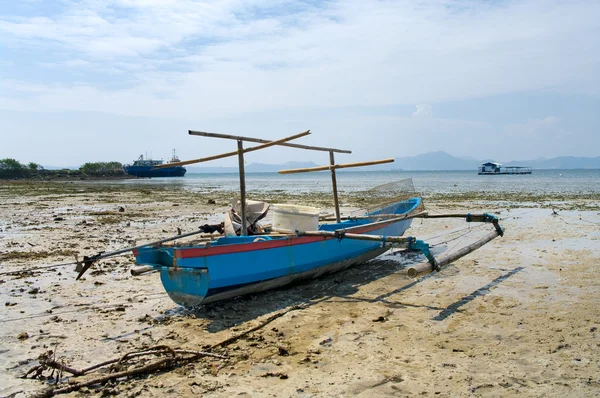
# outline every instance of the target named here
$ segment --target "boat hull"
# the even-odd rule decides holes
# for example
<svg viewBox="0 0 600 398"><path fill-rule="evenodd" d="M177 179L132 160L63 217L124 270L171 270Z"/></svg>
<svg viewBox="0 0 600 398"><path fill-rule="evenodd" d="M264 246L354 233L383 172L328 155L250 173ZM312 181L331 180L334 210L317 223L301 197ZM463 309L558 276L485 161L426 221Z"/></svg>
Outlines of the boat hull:
<svg viewBox="0 0 600 398"><path fill-rule="evenodd" d="M180 305L190 307L280 287L301 280L320 277L325 274L336 272L372 259L388 250L381 242L318 236L300 236L273 238L266 236L250 236L221 238L204 247L141 248L135 253L138 264L150 265L160 270L162 283L171 298ZM341 223L320 225L320 230L336 230L344 228L355 233L394 236L401 236L410 226L412 219L405 219L383 224L374 224L368 220L349 220ZM420 204L420 199L416 198L405 202L395 204L394 213L400 215L416 211ZM388 208L381 211L386 214L390 214Z"/></svg>
<svg viewBox="0 0 600 398"><path fill-rule="evenodd" d="M147 178L158 177L183 177L186 173L187 170L183 167L179 166L160 168L137 166L126 166L123 168L125 173L131 175L139 177Z"/></svg>

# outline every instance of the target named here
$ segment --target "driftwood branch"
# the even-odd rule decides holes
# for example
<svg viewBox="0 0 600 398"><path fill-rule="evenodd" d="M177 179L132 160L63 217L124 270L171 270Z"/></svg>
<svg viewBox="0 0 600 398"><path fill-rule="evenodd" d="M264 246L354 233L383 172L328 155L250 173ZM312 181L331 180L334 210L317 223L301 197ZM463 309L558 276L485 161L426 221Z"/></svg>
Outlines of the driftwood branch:
<svg viewBox="0 0 600 398"><path fill-rule="evenodd" d="M181 363L184 364L207 356L222 359L226 359L229 357L209 352L180 349L174 349L168 346L163 345L150 348L144 351L127 353L121 357L109 360L80 370L68 366L50 357L46 354L40 358L40 365L33 367L23 376L26 377L35 372L35 377L39 377L46 368L56 369L70 373L77 377L86 375L91 372L103 367L115 364L119 365L130 359L150 355L168 355L168 357L159 359L146 365L123 371L115 372L69 385L61 388L45 390L36 396L41 397L50 397L59 394L75 391L83 387L102 383L119 378L151 373L158 370L167 370Z"/></svg>
<svg viewBox="0 0 600 398"><path fill-rule="evenodd" d="M111 380L139 375L145 375L157 371L165 371L197 360L203 357L211 357L228 360L227 356L209 352L181 349L175 349L164 345L160 345L141 351L128 353L118 358L113 359L79 370L60 364L54 360L50 361L46 360L43 364L30 369L27 374L36 373L35 377L40 376L44 369L50 368L63 370L77 376L84 376L98 369L110 365L119 364L134 358L151 355L170 355L148 364L128 370L115 372L79 382L75 382L75 378L70 380L72 384L59 388L43 390L36 397L50 397L60 394L72 392L88 386L104 383ZM227 346L249 334L261 329L275 320L293 311L305 309L319 295L315 296L301 303L283 310L271 315L256 325L242 332L238 333L210 346L208 350ZM333 288L335 284L324 290L321 294Z"/></svg>
<svg viewBox="0 0 600 398"><path fill-rule="evenodd" d="M128 370L105 375L92 379L78 383L73 384L51 391L49 391L47 396L52 396L60 394L67 393L78 390L83 387L106 382L115 379L143 374L144 374L161 369L168 369L181 359L173 357L169 357L160 359L144 366Z"/></svg>

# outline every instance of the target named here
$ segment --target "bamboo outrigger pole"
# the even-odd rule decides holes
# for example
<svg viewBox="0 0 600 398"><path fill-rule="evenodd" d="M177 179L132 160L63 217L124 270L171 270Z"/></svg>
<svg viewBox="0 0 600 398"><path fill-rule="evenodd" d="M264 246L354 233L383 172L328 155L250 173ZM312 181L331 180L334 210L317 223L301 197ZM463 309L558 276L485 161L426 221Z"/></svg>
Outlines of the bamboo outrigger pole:
<svg viewBox="0 0 600 398"><path fill-rule="evenodd" d="M76 257L77 269L76 269L79 273L75 280L79 280L84 273L97 261L106 258L111 257L148 246L157 246L164 243L195 235L204 233L204 231L201 230L197 231L193 231L188 233L182 234L152 242L134 246L129 247L108 253L100 252L98 254L91 256L85 256L81 262Z"/></svg>
<svg viewBox="0 0 600 398"><path fill-rule="evenodd" d="M432 272L459 259L481 247L497 237L502 235L500 231L495 230L470 245L466 246L455 252L443 255L438 258L435 265L430 262L424 262L412 267L408 268L407 273L409 277L416 277L419 275Z"/></svg>
<svg viewBox="0 0 600 398"><path fill-rule="evenodd" d="M500 227L498 218L495 215L487 213L478 214L464 213L456 213L431 215L425 211L410 215L406 215L402 218L464 218L468 222L476 222L491 223L495 230L475 242L454 252L443 255L436 259L430 251L430 244L412 237L359 234L351 232L358 227L354 227L332 231L296 231L297 236L320 236L328 238L347 239L381 242L382 246L401 248L420 251L427 257L428 261L409 268L407 271L408 276L412 277L431 272L440 270L440 268L453 262L476 250L497 237L504 235L504 229ZM373 225L382 225L389 222L398 221L400 217L375 222Z"/></svg>

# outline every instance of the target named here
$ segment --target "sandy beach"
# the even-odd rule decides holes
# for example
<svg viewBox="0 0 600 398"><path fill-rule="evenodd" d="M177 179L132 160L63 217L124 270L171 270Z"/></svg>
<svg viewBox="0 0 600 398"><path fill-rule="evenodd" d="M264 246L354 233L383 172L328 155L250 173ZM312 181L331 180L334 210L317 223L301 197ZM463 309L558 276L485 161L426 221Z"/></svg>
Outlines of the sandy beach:
<svg viewBox="0 0 600 398"><path fill-rule="evenodd" d="M598 396L600 392L600 280L597 275L600 258L600 203L590 197L487 197L465 194L424 198L428 211L438 212L462 210L495 212L507 234L437 273L413 280L406 275L406 266L422 260L413 254L394 252L349 270L287 288L233 299L191 310L178 307L166 294L156 273L131 277L132 254L101 261L78 282L73 265L14 275L0 275L0 293L2 300L0 350L0 396L27 397L44 390L52 381L19 377L38 364L38 357L52 349L57 360L79 369L131 352L159 345L198 351L261 324L275 314L281 315L260 328L212 352L228 358L207 357L166 371L85 388L69 395L147 397L228 396L326 397L335 396L524 396L529 397ZM0 187L0 273L74 261L74 257L135 245L197 229L201 224L220 222L233 193L223 192L195 194L176 187L156 188L77 182L4 182ZM467 227L463 220L415 221L409 233L414 236L430 237ZM257 198L274 203L284 201L302 202L331 209L329 196L264 194ZM439 246L436 250L452 250L460 239ZM347 208L357 205L348 199Z"/></svg>

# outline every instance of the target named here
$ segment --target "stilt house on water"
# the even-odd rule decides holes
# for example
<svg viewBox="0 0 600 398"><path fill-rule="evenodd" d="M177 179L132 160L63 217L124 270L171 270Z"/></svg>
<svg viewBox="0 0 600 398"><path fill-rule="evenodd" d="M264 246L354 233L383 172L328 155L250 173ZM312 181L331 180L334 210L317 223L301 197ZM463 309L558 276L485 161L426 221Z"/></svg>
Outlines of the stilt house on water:
<svg viewBox="0 0 600 398"><path fill-rule="evenodd" d="M494 162L488 162L483 164L478 169L478 175L489 175L512 174L532 174L532 167L516 166L509 166L503 167L502 164Z"/></svg>

